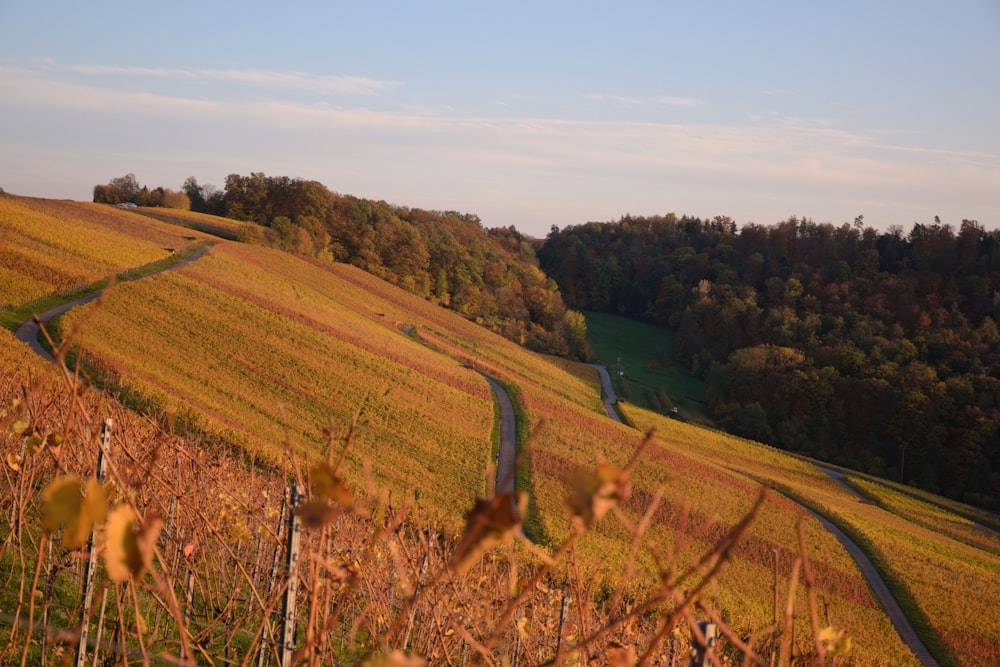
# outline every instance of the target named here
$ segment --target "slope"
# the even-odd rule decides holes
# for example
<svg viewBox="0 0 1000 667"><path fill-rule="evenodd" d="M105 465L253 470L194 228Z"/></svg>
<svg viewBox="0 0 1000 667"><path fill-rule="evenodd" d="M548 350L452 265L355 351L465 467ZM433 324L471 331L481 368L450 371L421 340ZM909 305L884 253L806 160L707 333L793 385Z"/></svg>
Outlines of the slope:
<svg viewBox="0 0 1000 667"><path fill-rule="evenodd" d="M529 458L518 484L531 494L530 531L544 545L556 545L570 533L564 504L573 470L592 467L600 455L621 466L632 455L639 439L637 432L607 419L595 383L583 380L592 369L576 374L465 319L350 266L301 259L276 251L223 241L189 267L110 289L106 303L72 311L60 323L63 331L86 319L81 351L95 375L152 414L175 410L177 426L258 453L280 464L290 456L319 456L326 444L321 432L329 423L342 434L363 404L350 452L354 483L362 483L361 460L368 459L379 482L387 483L397 498L419 490L421 504L443 524L454 526L475 495L483 492L493 414L487 383L467 365L494 377L510 389L520 416L520 441L534 430ZM794 528L801 519L831 619L849 630L864 664L915 664L865 585L853 561L834 538L793 503L772 494L749 538L739 546L711 601L739 631L761 637L773 621L773 576L786 585L798 547ZM596 599L619 573L628 548L629 530L663 487L665 492L647 540L688 565L709 549L749 508L760 486L741 469L729 470L699 458L698 449L715 435L699 430L687 440L672 433L660 438L635 471L634 493L618 519L611 517L578 545ZM787 484L809 474L806 466L776 460L776 478ZM657 574L649 554L633 581L636 593ZM808 624L796 624L796 637L808 638Z"/></svg>

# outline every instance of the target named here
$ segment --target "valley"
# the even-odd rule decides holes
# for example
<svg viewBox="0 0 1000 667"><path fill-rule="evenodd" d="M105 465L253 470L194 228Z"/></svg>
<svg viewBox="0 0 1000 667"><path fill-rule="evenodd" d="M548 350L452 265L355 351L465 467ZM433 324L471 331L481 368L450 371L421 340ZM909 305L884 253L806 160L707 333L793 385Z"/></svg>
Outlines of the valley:
<svg viewBox="0 0 1000 667"><path fill-rule="evenodd" d="M95 295L102 272L124 271L201 245L185 264L140 280L112 282L103 297L67 311L46 328L58 338L74 337L67 363L112 397L168 433L198 444L198 448L258 462L271 488L322 460L334 443L344 439L343 481L357 494L375 489L397 510L417 500L420 523L454 538L477 497L506 493L489 477L501 435L509 430L525 460L514 478L516 491L528 494L524 531L538 549L553 551L572 540L579 576L566 569L546 580L552 589L583 579L593 600L612 598L626 563L635 563L628 593L635 599L656 588L658 567L665 550L680 570L693 565L745 516L762 488L770 489L746 538L735 545L706 602L741 636L757 636L777 620L776 588L792 594L794 635L811 639L806 591L795 586L800 565L799 525L829 625L848 631L856 664L936 664L906 648L851 554L809 510L829 520L866 551L939 664L982 665L1000 651L1000 627L992 611L1000 575L1000 538L977 527L971 508L911 496L872 477L846 471L843 481L864 496L865 502L801 457L656 413L669 411L656 391L660 386L690 421L697 421L701 390L696 382L662 362L667 352L637 341L638 329L629 324L626 377L642 375L642 399L617 403L627 425L610 420L602 402L598 371L587 365L551 359L528 350L428 300L350 266L243 243L209 233L226 225L199 218L196 227L177 227L133 213L41 201L5 203L7 219L20 219L10 249L50 247L52 276L66 274L74 247L119 247L124 229L139 249L71 279L53 279L21 297L34 268L8 270L4 297L15 309L89 282ZM578 538L564 508L577 470L593 468L600 458L623 468L649 431L656 433L631 472L631 495L604 520ZM23 343L4 332L1 358L9 387L29 385L53 365L30 360ZM89 231L105 212L116 221L111 231L77 246L36 234L32 216L59 216L66 240ZM500 385L517 423L499 427L494 399ZM587 316L606 340L616 327L612 318ZM501 448L495 480L510 478L511 456ZM16 434L6 430L4 445L8 463L18 450ZM601 344L599 335L592 344L602 362L620 343ZM646 520L639 556L632 556L635 528ZM11 533L6 533L2 558L11 558Z"/></svg>

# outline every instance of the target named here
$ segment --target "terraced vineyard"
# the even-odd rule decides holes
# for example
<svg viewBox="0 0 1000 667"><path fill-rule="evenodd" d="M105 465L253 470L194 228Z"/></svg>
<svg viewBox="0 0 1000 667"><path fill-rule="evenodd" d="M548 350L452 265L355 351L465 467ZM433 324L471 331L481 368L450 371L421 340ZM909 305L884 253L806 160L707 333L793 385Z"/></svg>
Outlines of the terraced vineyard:
<svg viewBox="0 0 1000 667"><path fill-rule="evenodd" d="M146 219L139 224L134 214L103 205L8 196L0 196L0 285L0 306L18 307L46 296L75 290L111 275L167 257L197 242L203 242L209 238L198 232L190 232L173 225Z"/></svg>
<svg viewBox="0 0 1000 667"><path fill-rule="evenodd" d="M261 248L220 245L208 256L187 268L111 289L105 304L77 309L59 321L63 332L87 317L83 356L89 367L136 403L156 412L173 405L183 426L248 449L279 465L287 463L287 442L298 456L315 457L325 450L324 427L345 433L362 404L364 409L349 455L359 484L362 460L370 460L378 480L406 498L415 490L435 519L458 523L461 509L484 492L493 413L488 386L477 374L413 341L370 309L381 306L370 294L361 313L341 303L339 295L351 293L351 286L289 255Z"/></svg>
<svg viewBox="0 0 1000 667"><path fill-rule="evenodd" d="M400 502L418 493L422 517L453 535L475 496L485 493L494 415L490 390L480 371L507 386L518 410L521 445L535 432L517 485L529 494L528 534L544 548L553 548L572 535L565 502L576 469L592 469L601 456L620 467L633 456L642 432L606 419L593 369L536 355L450 312L350 266L305 259L254 246L219 240L202 258L182 269L111 287L104 302L73 309L58 322L60 332L86 321L78 351L92 377L164 424L168 412L177 431L249 452L281 469L326 453L328 426L341 438L363 405L348 454L348 481L357 488L364 486L363 462L370 462L375 482ZM848 480L879 504L863 504L809 463L777 451L625 406L627 417L643 430L655 426L659 432L633 472L631 499L575 544L582 578L595 604L606 599L626 560L634 530L651 503L658 503L628 593L637 597L656 583L655 553L682 567L690 566L745 516L763 486L774 486L747 538L740 542L704 604L720 613L740 635L766 646L775 616L775 577L782 596L788 592L799 547L796 526L801 523L828 624L848 630L856 664L914 665L917 661L899 639L848 553L810 514L781 494L815 505L871 545L884 568L897 574L897 586L956 656L953 664L976 664L997 654L998 631L989 606L998 582L996 539L946 511L863 479ZM93 210L115 218L103 243L115 245L119 234L136 234L134 255L121 255L114 270L149 261L162 239L201 240L200 233L112 209L66 208L66 236L91 234ZM0 361L3 366L47 372L20 344L2 331ZM812 645L812 627L803 613L794 622L800 648ZM44 218L25 216L17 233L28 239ZM798 610L805 609L805 590L794 596ZM571 573L556 572L550 584L557 586ZM212 220L187 221L210 229ZM936 588L941 602L929 599Z"/></svg>
<svg viewBox="0 0 1000 667"><path fill-rule="evenodd" d="M769 485L823 513L863 547L882 572L902 606L942 662L966 665L992 664L1000 654L1000 619L995 612L997 596L1000 592L1000 542L995 534L972 526L968 519L885 486L849 476L848 481L878 503L861 502L817 467L781 451L736 438L713 433L628 406L624 409L630 420L643 427L656 426L663 431L663 440L712 468Z"/></svg>

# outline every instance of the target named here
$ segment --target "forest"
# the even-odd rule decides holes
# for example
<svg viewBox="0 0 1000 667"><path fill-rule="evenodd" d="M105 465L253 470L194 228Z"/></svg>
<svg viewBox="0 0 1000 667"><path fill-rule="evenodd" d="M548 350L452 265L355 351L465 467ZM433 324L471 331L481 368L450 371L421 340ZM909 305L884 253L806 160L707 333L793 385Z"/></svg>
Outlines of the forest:
<svg viewBox="0 0 1000 667"><path fill-rule="evenodd" d="M379 277L455 311L520 344L536 351L579 358L589 357L584 316L566 308L556 284L539 269L533 245L513 227L485 229L476 215L451 211L427 211L335 193L317 181L255 173L245 176L233 173L227 176L223 190L199 183L195 177L188 177L178 194L162 187L152 190L139 186L133 174L111 180L107 185L94 186L94 202L114 204L129 201L142 205L184 208L246 222L237 235L240 241L273 247L321 260L351 263ZM183 197L152 197L150 193L165 193Z"/></svg>
<svg viewBox="0 0 1000 667"><path fill-rule="evenodd" d="M538 252L541 269L558 284L568 308L609 312L658 324L675 332L673 360L706 380L706 407L719 426L742 436L896 480L988 508L1000 505L1000 230L987 231L977 221L963 220L957 229L938 220L915 224L907 234L898 225L881 232L865 225L863 218L837 226L794 217L775 225L748 224L739 228L726 216L708 220L671 214L553 228Z"/></svg>
<svg viewBox="0 0 1000 667"><path fill-rule="evenodd" d="M1000 508L1000 232L966 219L956 228L939 220L878 231L859 218L839 226L795 217L774 225L748 224L739 227L728 217L624 216L618 221L553 228L543 242L534 242L511 227L486 229L475 214L412 208L335 193L319 182L253 173L228 175L222 190L187 179L179 192L140 187L132 174L95 187L93 200L114 204L122 201L187 208L243 221L239 239L327 261L347 262L465 316L533 350L589 360L584 311L610 312L660 325L674 332L673 361L706 381L706 409L718 426L735 434L909 484L987 508Z"/></svg>

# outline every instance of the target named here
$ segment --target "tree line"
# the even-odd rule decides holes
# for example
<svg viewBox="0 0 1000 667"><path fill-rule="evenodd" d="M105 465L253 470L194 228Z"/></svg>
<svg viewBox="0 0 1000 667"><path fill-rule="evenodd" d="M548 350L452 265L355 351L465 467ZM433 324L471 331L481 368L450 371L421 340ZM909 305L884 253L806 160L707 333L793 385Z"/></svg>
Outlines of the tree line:
<svg viewBox="0 0 1000 667"><path fill-rule="evenodd" d="M538 253L541 268L557 282L569 308L616 313L658 324L675 331L674 360L706 380L706 406L719 425L732 432L991 508L1000 506L1000 239L1000 230L987 231L977 221L963 220L958 228L935 221L915 224L908 233L896 225L881 233L864 225L863 217L839 226L794 217L775 225L747 224L740 229L726 216L708 220L671 214L552 229Z"/></svg>
<svg viewBox="0 0 1000 667"><path fill-rule="evenodd" d="M223 190L200 184L192 175L181 188L191 210L219 215L247 223L238 232L239 241L264 245L323 260L350 263L403 288L456 311L514 341L538 351L584 359L589 358L585 320L580 313L567 309L556 285L539 268L532 243L513 227L485 229L476 215L451 211L429 211L339 194L317 181L255 173L243 175L233 173L227 176ZM140 190L131 174L106 186L95 186L95 200L126 180L130 194Z"/></svg>
<svg viewBox="0 0 1000 667"><path fill-rule="evenodd" d="M108 184L100 184L93 187L93 202L115 205L126 203L132 203L138 206L159 207L186 210L190 209L190 201L187 195L183 190L175 191L169 188L159 187L151 189L146 186L140 186L134 174L130 173L124 176L111 179Z"/></svg>

